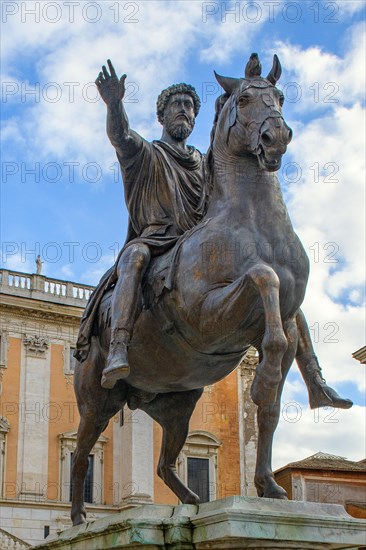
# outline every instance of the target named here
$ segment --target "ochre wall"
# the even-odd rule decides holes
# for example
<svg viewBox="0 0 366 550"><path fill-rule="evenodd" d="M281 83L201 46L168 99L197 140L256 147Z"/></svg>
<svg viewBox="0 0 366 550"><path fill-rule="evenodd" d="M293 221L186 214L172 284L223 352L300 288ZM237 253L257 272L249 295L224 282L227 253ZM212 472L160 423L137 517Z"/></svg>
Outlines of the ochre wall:
<svg viewBox="0 0 366 550"><path fill-rule="evenodd" d="M8 360L7 364L8 368L4 369L4 373L3 377L0 414L7 419L10 424L10 429L7 435L6 467L5 478L5 497L10 498L17 498L16 484L17 474L17 457L19 417L20 370L21 360L21 339L10 337L8 339Z"/></svg>
<svg viewBox="0 0 366 550"><path fill-rule="evenodd" d="M356 518L361 519L366 519L366 511L365 504L361 505L362 504L357 505L355 504L347 504L345 508L346 508L347 513Z"/></svg>
<svg viewBox="0 0 366 550"><path fill-rule="evenodd" d="M292 490L292 481L291 472L287 470L288 471L282 472L281 472L275 475L275 479L278 484L285 489L287 493L290 500L293 499Z"/></svg>

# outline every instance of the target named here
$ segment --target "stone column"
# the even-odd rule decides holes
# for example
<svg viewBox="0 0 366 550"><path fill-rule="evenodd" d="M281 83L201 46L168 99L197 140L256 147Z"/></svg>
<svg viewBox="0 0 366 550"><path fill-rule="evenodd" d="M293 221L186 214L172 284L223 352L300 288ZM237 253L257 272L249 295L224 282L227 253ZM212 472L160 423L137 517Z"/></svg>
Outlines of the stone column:
<svg viewBox="0 0 366 550"><path fill-rule="evenodd" d="M154 497L154 477L153 434L153 420L144 412L140 410L131 411L127 408L124 409L124 424L121 430L121 466L120 473L121 487L120 496L122 506L128 505L153 503Z"/></svg>
<svg viewBox="0 0 366 550"><path fill-rule="evenodd" d="M257 494L254 484L254 479L258 439L257 414L257 407L250 398L250 390L255 374L255 369L258 363L258 355L256 349L251 347L246 354L240 364L238 370L238 388L239 394L238 398L239 406L239 433L240 455L240 482L242 496L256 496Z"/></svg>
<svg viewBox="0 0 366 550"><path fill-rule="evenodd" d="M44 492L47 486L48 466L48 435L49 429L48 412L50 389L50 361L49 338L33 335L23 335L23 346L21 364L20 395L20 410L18 440L18 454L17 477L18 489L21 498L33 500L43 500Z"/></svg>

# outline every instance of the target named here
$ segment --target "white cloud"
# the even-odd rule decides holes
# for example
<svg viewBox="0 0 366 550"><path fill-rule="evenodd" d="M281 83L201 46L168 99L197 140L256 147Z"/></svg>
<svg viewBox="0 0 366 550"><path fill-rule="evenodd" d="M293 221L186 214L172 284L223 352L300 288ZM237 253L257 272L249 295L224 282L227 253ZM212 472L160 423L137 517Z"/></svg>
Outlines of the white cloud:
<svg viewBox="0 0 366 550"><path fill-rule="evenodd" d="M288 149L287 162L296 163L298 181L286 183L286 164L282 172L286 185L286 197L289 211L295 228L311 260L310 278L303 307L315 340L314 346L327 379L332 385L342 382L353 381L361 391L365 388L365 372L351 356L352 352L364 345L365 324L364 311L365 249L363 245L365 232L365 189L364 184L365 162L365 108L359 103L364 94L363 73L365 52L363 48L364 30L357 24L350 30L347 50L343 59L314 47L305 49L289 44L279 44L279 52L283 66L290 69L290 78L298 81L303 89L308 91L313 82L319 82L321 86L336 79L342 89L339 103L329 104L330 110L316 110L323 105L315 104L310 95L306 96L292 116L297 119L288 121L294 130L294 138ZM306 122L299 122L298 109L316 117Z"/></svg>
<svg viewBox="0 0 366 550"><path fill-rule="evenodd" d="M355 14L360 11L365 11L365 3L361 0L343 0L337 2L337 12L339 8L339 10L341 14L345 14L346 15L351 16Z"/></svg>
<svg viewBox="0 0 366 550"><path fill-rule="evenodd" d="M60 270L62 274L62 276L68 279L68 280L72 280L72 279L74 276L74 272L71 266L71 264L65 264L67 265L62 266Z"/></svg>
<svg viewBox="0 0 366 550"><path fill-rule="evenodd" d="M6 247L7 243L3 243L3 252L1 261L3 268L9 270L13 271L17 271L27 273L33 273L35 270L35 263L33 262L22 253L13 253L14 247L12 246ZM15 245L15 243L8 243L11 245Z"/></svg>
<svg viewBox="0 0 366 550"><path fill-rule="evenodd" d="M365 387L364 373L350 355L364 344L364 304L360 294L364 283L365 249L361 245L365 232L364 206L365 202L364 177L364 134L360 131L365 114L363 109L357 103L350 108L339 107L331 116L324 116L302 127L290 146L291 158L302 167L302 176L299 182L289 185L287 189L289 211L296 229L311 260L311 270L307 293L303 307L316 339L315 347L325 371L325 376L333 383L353 380L361 390ZM330 162L339 167L334 175L334 182L324 181L324 176L320 176L319 181L314 181L314 168L315 162L321 168ZM341 305L345 298L350 299L347 306Z"/></svg>
<svg viewBox="0 0 366 550"><path fill-rule="evenodd" d="M337 268L337 272L328 279L328 292L335 297L344 287L346 273L347 284L362 285L364 274L364 250L359 245L361 236L365 235L364 204L365 194L364 183L365 157L365 137L362 129L365 118L365 110L357 103L350 108L339 107L331 116L324 116L307 124L294 139L289 148L292 160L301 167L302 175L300 181L288 186L288 196L293 220L308 248L318 241L320 249L318 254L314 247L310 254L314 260L318 258L316 268L326 268L328 276L331 268ZM347 264L343 266L339 265L343 257ZM326 243L336 243L330 246L325 249Z"/></svg>
<svg viewBox="0 0 366 550"><path fill-rule="evenodd" d="M284 401L282 407L281 418L275 435L273 455L273 467L277 469L291 462L303 459L319 451L342 456L351 460L358 461L364 458L366 452L364 434L366 429L365 422L365 407L355 406L348 410L326 408L311 410L295 403Z"/></svg>
<svg viewBox="0 0 366 550"><path fill-rule="evenodd" d="M280 58L284 71L281 81L282 85L296 111L302 112L307 111L318 111L325 108L335 109L341 104L351 104L355 101L363 101L365 88L365 41L366 31L363 23L353 25L347 33L344 57L340 57L333 53L324 51L320 47L315 45L303 50L301 46L279 41L276 44L276 51Z"/></svg>
<svg viewBox="0 0 366 550"><path fill-rule="evenodd" d="M81 278L84 283L92 285L97 285L100 279L105 273L109 269L115 264L116 258L116 254L107 254L102 256L98 262L84 272Z"/></svg>
<svg viewBox="0 0 366 550"><path fill-rule="evenodd" d="M245 52L249 49L254 37L260 30L262 26L269 18L268 7L262 6L257 2L252 4L248 3L242 3L235 1L221 2L211 3L207 2L202 4L202 19L203 25L202 30L205 38L207 38L207 46L201 50L200 57L202 61L219 63L228 62L235 53L241 52ZM283 1L275 4L278 12ZM246 62L243 60L242 72Z"/></svg>
<svg viewBox="0 0 366 550"><path fill-rule="evenodd" d="M102 65L110 56L119 74L127 73L131 91L137 90L132 99L137 99L137 103L125 104L133 127L146 132L143 136L150 140L160 132L154 113L156 98L161 89L182 78L186 71L187 58L196 51L201 51L201 60L221 62L228 59L239 50L245 51L266 18L262 18L254 24L244 20L242 16L238 22L228 15L226 21L211 17L204 23L201 2L150 2L132 3L139 9L133 14L124 10L124 3L119 3L119 24L115 22L117 2L99 2L102 14L101 20L93 24L87 21L81 5L75 8L74 22L70 23L69 10L60 2L62 18L53 24L46 20L56 16L51 9L48 14L42 12L42 2L40 20L37 24L33 16L22 14L22 6L18 13L9 17L4 27L7 65L3 68L14 82L22 81L22 75L13 68L13 62L21 52L26 51L29 57L40 54L35 79L39 81L41 91L39 103L32 105L33 97L27 96L28 111L23 111L23 117L13 122L14 132L6 137L14 137L16 133L24 135L27 141L32 140L31 154L37 154L39 159L64 160L84 163L93 161L108 167L114 160L113 151L105 136L105 107L102 101L95 103L87 99L86 94L91 98L97 93L93 86L84 89L88 83L93 83ZM51 102L56 89L48 86L52 82L59 86L60 96L59 101ZM70 82L76 83L74 101L70 101ZM88 16L95 17L92 10ZM28 8L35 3L28 2Z"/></svg>
<svg viewBox="0 0 366 550"><path fill-rule="evenodd" d="M8 141L18 145L25 146L26 142L24 134L22 134L18 119L16 117L12 117L1 123L2 127L1 131L3 143L6 141Z"/></svg>

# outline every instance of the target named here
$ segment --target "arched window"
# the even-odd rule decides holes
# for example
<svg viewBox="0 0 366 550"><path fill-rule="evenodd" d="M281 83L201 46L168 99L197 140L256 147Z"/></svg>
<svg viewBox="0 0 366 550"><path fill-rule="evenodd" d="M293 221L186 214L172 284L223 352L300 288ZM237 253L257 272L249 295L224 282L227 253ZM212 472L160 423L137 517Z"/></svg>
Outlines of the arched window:
<svg viewBox="0 0 366 550"><path fill-rule="evenodd" d="M185 484L200 497L201 502L205 502L216 499L218 479L218 449L222 443L212 434L205 431L197 430L190 433L178 458L178 472L179 476Z"/></svg>

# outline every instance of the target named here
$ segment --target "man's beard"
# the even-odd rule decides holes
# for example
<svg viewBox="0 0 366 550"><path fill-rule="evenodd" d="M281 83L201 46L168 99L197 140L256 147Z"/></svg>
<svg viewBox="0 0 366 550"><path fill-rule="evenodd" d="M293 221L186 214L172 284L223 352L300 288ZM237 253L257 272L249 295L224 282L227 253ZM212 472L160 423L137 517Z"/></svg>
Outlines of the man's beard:
<svg viewBox="0 0 366 550"><path fill-rule="evenodd" d="M166 122L166 130L170 136L179 141L182 141L188 138L192 131L194 126L194 121L181 122L173 121Z"/></svg>

